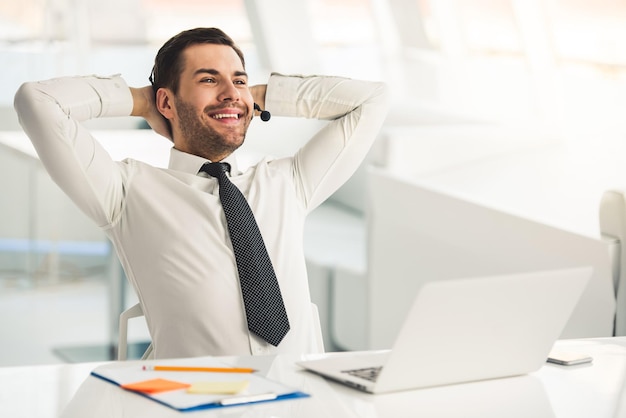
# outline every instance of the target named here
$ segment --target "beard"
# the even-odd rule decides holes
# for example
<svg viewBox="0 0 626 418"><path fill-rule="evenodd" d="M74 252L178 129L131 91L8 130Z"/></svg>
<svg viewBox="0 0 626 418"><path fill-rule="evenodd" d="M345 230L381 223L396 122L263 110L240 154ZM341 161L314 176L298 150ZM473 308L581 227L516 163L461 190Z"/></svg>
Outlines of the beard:
<svg viewBox="0 0 626 418"><path fill-rule="evenodd" d="M210 126L202 117L198 115L193 105L177 97L176 104L179 121L179 128L183 137L186 139L186 152L206 158L212 161L219 161L214 158L222 159L229 155L237 149L243 144L250 120L245 114L241 117L246 117L246 121L243 125L239 125L235 128L227 129L225 133L221 133ZM213 110L217 107L208 106L203 109L203 113L207 115L209 111ZM206 116L207 120L211 117Z"/></svg>

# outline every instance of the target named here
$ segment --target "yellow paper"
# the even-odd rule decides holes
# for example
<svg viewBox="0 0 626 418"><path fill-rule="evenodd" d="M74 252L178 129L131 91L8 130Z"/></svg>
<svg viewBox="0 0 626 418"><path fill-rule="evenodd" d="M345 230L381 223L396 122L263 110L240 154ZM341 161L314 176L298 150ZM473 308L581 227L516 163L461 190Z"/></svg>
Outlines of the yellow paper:
<svg viewBox="0 0 626 418"><path fill-rule="evenodd" d="M187 390L188 393L199 394L236 394L243 391L248 388L249 381L245 380L246 381L236 381L214 382L194 382Z"/></svg>

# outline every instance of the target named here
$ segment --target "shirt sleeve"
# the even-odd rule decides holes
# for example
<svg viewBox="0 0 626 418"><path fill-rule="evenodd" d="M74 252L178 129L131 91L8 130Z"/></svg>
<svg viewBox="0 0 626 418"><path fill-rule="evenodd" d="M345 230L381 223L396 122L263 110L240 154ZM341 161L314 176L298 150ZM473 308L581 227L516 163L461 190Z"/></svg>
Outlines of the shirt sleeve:
<svg viewBox="0 0 626 418"><path fill-rule="evenodd" d="M101 227L105 227L111 223L120 204L123 191L123 173L120 166L112 160L109 155L80 122L93 118L131 115L133 102L130 91L124 80L119 76L105 77L87 76L85 77L63 77L45 81L24 83L18 90L15 96L14 104L20 123L32 142L40 159L52 178L79 207Z"/></svg>
<svg viewBox="0 0 626 418"><path fill-rule="evenodd" d="M385 83L356 80L341 77L319 76L286 76L273 73L268 83L265 106L273 115L322 119L331 121L310 139L295 155L292 160L292 169L298 193L309 211L318 206L350 178L364 159L375 140L387 114L388 102L388 92Z"/></svg>

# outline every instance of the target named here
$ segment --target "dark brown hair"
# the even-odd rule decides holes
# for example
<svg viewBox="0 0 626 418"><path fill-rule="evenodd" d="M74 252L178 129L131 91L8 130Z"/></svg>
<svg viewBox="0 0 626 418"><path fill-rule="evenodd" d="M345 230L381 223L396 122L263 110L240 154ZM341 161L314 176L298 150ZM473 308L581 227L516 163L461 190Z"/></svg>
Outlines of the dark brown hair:
<svg viewBox="0 0 626 418"><path fill-rule="evenodd" d="M232 39L221 30L216 28L196 28L181 32L168 40L159 50L156 56L153 68L149 79L155 92L161 87L170 88L175 95L178 91L180 74L182 73L183 67L183 63L181 57L182 52L188 47L197 44L214 44L230 46L238 55L245 70L245 61L242 51L237 47Z"/></svg>

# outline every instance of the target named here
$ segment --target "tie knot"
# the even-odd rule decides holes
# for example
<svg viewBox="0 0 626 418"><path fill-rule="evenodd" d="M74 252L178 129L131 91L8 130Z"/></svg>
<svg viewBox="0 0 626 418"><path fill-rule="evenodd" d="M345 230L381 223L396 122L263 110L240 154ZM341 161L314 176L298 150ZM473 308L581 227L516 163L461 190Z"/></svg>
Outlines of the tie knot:
<svg viewBox="0 0 626 418"><path fill-rule="evenodd" d="M218 178L222 174L226 172L230 172L230 164L226 163L218 162L212 163L205 163L198 172L205 172L211 176Z"/></svg>

